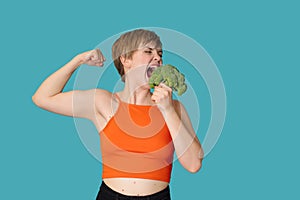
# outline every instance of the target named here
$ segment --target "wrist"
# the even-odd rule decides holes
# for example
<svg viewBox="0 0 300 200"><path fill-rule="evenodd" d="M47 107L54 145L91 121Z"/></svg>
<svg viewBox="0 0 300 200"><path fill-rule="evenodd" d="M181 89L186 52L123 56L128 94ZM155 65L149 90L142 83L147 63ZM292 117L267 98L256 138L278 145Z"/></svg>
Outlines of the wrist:
<svg viewBox="0 0 300 200"><path fill-rule="evenodd" d="M163 109L161 109L162 112L164 116L168 116L176 114L176 112L174 106L169 106Z"/></svg>
<svg viewBox="0 0 300 200"><path fill-rule="evenodd" d="M80 56L76 56L74 57L62 68L66 69L64 70L68 75L73 73L81 64L83 64L81 60Z"/></svg>
<svg viewBox="0 0 300 200"><path fill-rule="evenodd" d="M75 64L79 66L83 64L84 64L84 55L83 54L79 54L75 56L72 60L74 63Z"/></svg>

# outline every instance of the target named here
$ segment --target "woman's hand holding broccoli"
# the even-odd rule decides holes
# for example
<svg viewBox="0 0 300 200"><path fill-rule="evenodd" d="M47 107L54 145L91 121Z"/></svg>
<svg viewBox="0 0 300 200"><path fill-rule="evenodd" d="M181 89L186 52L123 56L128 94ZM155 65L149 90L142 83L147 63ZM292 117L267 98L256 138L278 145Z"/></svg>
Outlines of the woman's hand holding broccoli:
<svg viewBox="0 0 300 200"><path fill-rule="evenodd" d="M150 78L149 81L150 88L153 88L161 83L163 83L167 86L171 88L175 91L177 91L179 96L183 94L186 90L187 89L187 85L185 83L185 78L183 74L179 72L179 70L175 67L171 65L166 65L155 69Z"/></svg>
<svg viewBox="0 0 300 200"><path fill-rule="evenodd" d="M154 91L151 98L158 106L160 110L165 111L170 109L173 108L172 97L172 89L163 83L158 84L160 85L154 87Z"/></svg>

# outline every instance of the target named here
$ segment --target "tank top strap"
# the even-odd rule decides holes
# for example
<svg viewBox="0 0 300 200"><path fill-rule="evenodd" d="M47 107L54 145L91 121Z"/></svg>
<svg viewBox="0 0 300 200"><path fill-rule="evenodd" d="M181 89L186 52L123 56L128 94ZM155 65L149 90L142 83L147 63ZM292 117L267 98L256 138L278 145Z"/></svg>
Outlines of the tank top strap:
<svg viewBox="0 0 300 200"><path fill-rule="evenodd" d="M117 100L119 102L117 103L122 103L122 102L118 94L117 93L113 93L113 98Z"/></svg>

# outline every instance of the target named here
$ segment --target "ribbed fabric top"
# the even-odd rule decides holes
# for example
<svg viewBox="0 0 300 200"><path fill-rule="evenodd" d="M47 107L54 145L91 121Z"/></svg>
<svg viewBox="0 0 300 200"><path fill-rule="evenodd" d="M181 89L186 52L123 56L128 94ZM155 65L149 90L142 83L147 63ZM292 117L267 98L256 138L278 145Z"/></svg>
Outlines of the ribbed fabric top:
<svg viewBox="0 0 300 200"><path fill-rule="evenodd" d="M129 104L121 101L117 95L116 95L119 101L119 106L114 116L109 121L104 129L100 133L103 168L102 178L114 178L118 177L133 178L140 178L170 182L174 149L173 143L167 126L162 115L157 106L153 106Z"/></svg>

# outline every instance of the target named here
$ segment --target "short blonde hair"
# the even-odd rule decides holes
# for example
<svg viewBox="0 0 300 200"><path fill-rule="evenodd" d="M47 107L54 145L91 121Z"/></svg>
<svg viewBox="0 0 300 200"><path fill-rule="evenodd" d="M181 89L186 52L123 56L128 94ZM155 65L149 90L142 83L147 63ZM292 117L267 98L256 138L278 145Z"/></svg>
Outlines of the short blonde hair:
<svg viewBox="0 0 300 200"><path fill-rule="evenodd" d="M146 45L150 43L154 43L157 48L161 48L162 44L159 37L155 32L147 30L142 29L138 29L123 34L116 40L112 47L112 57L114 61L114 64L118 72L122 78L123 83L125 81L124 76L124 68L122 63L120 59L121 56L123 56L130 59L132 58L132 54L142 46Z"/></svg>

